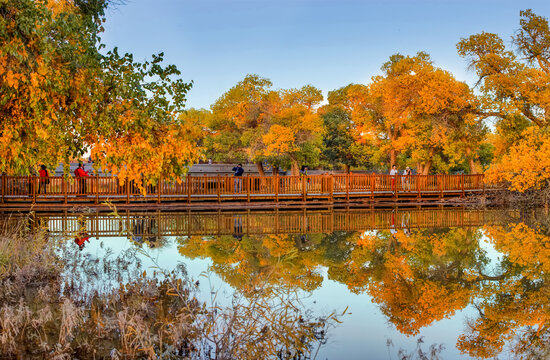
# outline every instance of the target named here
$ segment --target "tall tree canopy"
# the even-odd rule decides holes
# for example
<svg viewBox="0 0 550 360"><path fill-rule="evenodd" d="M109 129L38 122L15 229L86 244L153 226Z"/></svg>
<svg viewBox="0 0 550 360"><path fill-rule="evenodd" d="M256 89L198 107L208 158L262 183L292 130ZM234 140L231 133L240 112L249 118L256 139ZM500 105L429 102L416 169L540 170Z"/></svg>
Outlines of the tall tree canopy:
<svg viewBox="0 0 550 360"><path fill-rule="evenodd" d="M369 157L372 152L363 142L356 126L352 119L352 113L348 96L347 96L349 88L355 85L349 85L328 93L328 104L322 107L319 112L321 116L325 130L325 135L323 139L322 160L328 165L334 169L343 165L346 172L349 172L351 166L361 166L370 167Z"/></svg>
<svg viewBox="0 0 550 360"><path fill-rule="evenodd" d="M197 159L199 152L194 139L201 137L200 128L195 124L183 121L180 117L185 101L185 95L192 85L176 78L180 73L175 66L162 66L163 54L153 56L152 60L141 63L135 62L130 54L120 56L116 49L103 54L99 36L108 1L99 0L59 1L1 0L0 5L0 151L3 155L0 161L0 172L25 174L42 163L53 169L62 161L67 167L71 159L78 158L89 152L98 165L123 177L155 179L161 176L175 176L184 172L187 165Z"/></svg>
<svg viewBox="0 0 550 360"><path fill-rule="evenodd" d="M247 75L244 79L221 96L211 107L212 114L207 124L211 134L207 139L209 155L217 161L251 161L257 163L259 171L263 174L262 162L266 160L276 168L283 165L290 165L294 174L298 173L299 164L317 164L321 152L323 131L322 121L317 113L317 107L323 98L320 90L308 85L298 89L269 90L272 85L270 80L254 75Z"/></svg>
<svg viewBox="0 0 550 360"><path fill-rule="evenodd" d="M496 182L505 181L509 183L511 189L520 191L547 186L550 182L550 136L549 132L550 118L550 31L547 19L534 13L530 10L520 11L520 28L512 39L512 49L507 48L504 41L496 34L482 32L461 40L457 46L459 54L468 59L470 68L474 69L479 78L478 83L484 95L483 104L487 110L498 118L496 125L497 135L495 141L497 159L487 173L489 179Z"/></svg>
<svg viewBox="0 0 550 360"><path fill-rule="evenodd" d="M262 136L267 130L272 112L272 104L271 99L277 96L275 92L269 89L272 85L270 80L254 75L247 75L245 78L221 96L211 107L212 115L208 123L211 133L208 142L209 156L218 161L244 161L249 160L257 163L259 170L263 175L262 159L263 161L263 149Z"/></svg>
<svg viewBox="0 0 550 360"><path fill-rule="evenodd" d="M472 92L466 84L458 81L448 72L434 66L427 54L421 52L414 56L393 55L382 67L383 75L374 77L369 85L353 85L347 90L351 105L353 121L357 124L363 137L374 149L374 160L383 163L396 164L401 153L401 162L417 167L419 173L428 174L433 166L439 171L445 171L467 159L471 173L476 171L475 160L479 142L484 136L485 131L478 102Z"/></svg>

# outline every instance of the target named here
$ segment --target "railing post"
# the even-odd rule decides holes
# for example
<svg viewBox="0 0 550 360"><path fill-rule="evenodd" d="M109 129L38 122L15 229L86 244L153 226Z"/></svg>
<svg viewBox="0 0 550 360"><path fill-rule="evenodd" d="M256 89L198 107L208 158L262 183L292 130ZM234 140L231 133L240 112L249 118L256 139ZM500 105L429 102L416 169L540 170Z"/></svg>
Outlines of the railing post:
<svg viewBox="0 0 550 360"><path fill-rule="evenodd" d="M220 186L220 176L218 173L216 179L217 196L218 203L222 202L221 201Z"/></svg>
<svg viewBox="0 0 550 360"><path fill-rule="evenodd" d="M247 179L246 183L247 187L247 202L250 202L250 177L247 173Z"/></svg>
<svg viewBox="0 0 550 360"><path fill-rule="evenodd" d="M437 183L439 192L439 198L441 199L443 196L443 191L441 181L441 176L442 175L438 174L436 179L437 179Z"/></svg>
<svg viewBox="0 0 550 360"><path fill-rule="evenodd" d="M189 172L187 175L186 186L187 184L187 203L190 203L191 199L191 178Z"/></svg>
<svg viewBox="0 0 550 360"><path fill-rule="evenodd" d="M421 199L421 193L420 189L421 175L417 175L419 174L415 175L414 175L416 179L417 196L418 199Z"/></svg>
<svg viewBox="0 0 550 360"><path fill-rule="evenodd" d="M350 175L348 172L346 175L346 183L345 181L346 187L346 201L349 201L349 182L350 178L349 180Z"/></svg>
<svg viewBox="0 0 550 360"><path fill-rule="evenodd" d="M97 172L95 178L96 185L95 188L96 196L95 200L95 204L98 204L99 202L99 172Z"/></svg>
<svg viewBox="0 0 550 360"><path fill-rule="evenodd" d="M125 179L126 198L126 204L129 204L130 198L130 183L127 177Z"/></svg>
<svg viewBox="0 0 550 360"><path fill-rule="evenodd" d="M275 179L275 199L277 203L279 200L279 176L278 172L277 172L274 177Z"/></svg>
<svg viewBox="0 0 550 360"><path fill-rule="evenodd" d="M37 176L35 175L32 176L32 180L33 198L33 204L37 203L36 202L37 193L36 189L37 181Z"/></svg>
<svg viewBox="0 0 550 360"><path fill-rule="evenodd" d="M306 175L303 175L302 178L302 201L306 202L306 191L307 193L306 184Z"/></svg>
<svg viewBox="0 0 550 360"><path fill-rule="evenodd" d="M2 194L2 198L1 200L3 204L5 202L6 184L6 175L4 174L2 174L2 190L1 188Z"/></svg>
<svg viewBox="0 0 550 360"><path fill-rule="evenodd" d="M483 191L483 195L485 195L485 187L484 174L480 174L482 175L477 175L481 177L482 187Z"/></svg>
<svg viewBox="0 0 550 360"><path fill-rule="evenodd" d="M159 204L161 203L162 185L162 180L163 180L162 176L160 176L158 181L157 190L157 203Z"/></svg>
<svg viewBox="0 0 550 360"><path fill-rule="evenodd" d="M334 174L329 174L329 199L332 203L334 200L333 194L334 190Z"/></svg>
<svg viewBox="0 0 550 360"><path fill-rule="evenodd" d="M371 180L371 201L374 201L375 187L377 176L373 173L372 173L369 175Z"/></svg>
<svg viewBox="0 0 550 360"><path fill-rule="evenodd" d="M397 202L398 198L399 184L401 183L401 179L400 176L402 175L396 174L398 175L393 175L394 177L394 197Z"/></svg>
<svg viewBox="0 0 550 360"><path fill-rule="evenodd" d="M62 189L64 196L64 204L67 204L67 183L66 178L64 175L62 178Z"/></svg>
<svg viewBox="0 0 550 360"><path fill-rule="evenodd" d="M466 175L462 174L461 177L461 183L462 193L462 197L465 197L464 180L464 176Z"/></svg>

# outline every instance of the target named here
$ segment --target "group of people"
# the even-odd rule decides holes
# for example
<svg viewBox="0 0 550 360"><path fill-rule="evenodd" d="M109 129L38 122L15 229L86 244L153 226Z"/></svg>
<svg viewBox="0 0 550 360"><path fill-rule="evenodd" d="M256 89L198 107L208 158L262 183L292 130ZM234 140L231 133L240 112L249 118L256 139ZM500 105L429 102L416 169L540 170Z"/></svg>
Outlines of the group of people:
<svg viewBox="0 0 550 360"><path fill-rule="evenodd" d="M83 164L79 163L78 167L75 169L74 174L78 184L78 190L79 194L85 194L87 191L85 178L89 176L88 172L84 170ZM242 164L239 164L232 168L233 173L235 179L234 184L234 192L242 192L242 178L244 171ZM46 186L50 183L48 170L46 169L45 165L41 165L41 169L39 171L40 180L39 181L39 189L38 193L46 193ZM408 176L413 175L411 168L407 166L401 175L405 176L401 180L403 189L410 190L410 181ZM395 175L400 175L396 165L392 165L390 172L391 177L392 188L395 192L396 184L396 179ZM308 166L303 166L300 170L300 176L308 176Z"/></svg>
<svg viewBox="0 0 550 360"><path fill-rule="evenodd" d="M78 190L79 194L86 194L86 182L84 178L89 176L89 174L84 168L83 164L79 163L78 167L75 169L74 174L78 184ZM45 165L41 165L39 171L38 194L46 194L47 187L50 183L50 175Z"/></svg>
<svg viewBox="0 0 550 360"><path fill-rule="evenodd" d="M414 175L411 169L408 165L402 173L403 177L401 179L401 183L403 191L404 190L410 190L411 188L410 175ZM395 191L396 189L396 175L399 175L399 170L397 169L397 165L393 164L390 171L392 186L392 190Z"/></svg>

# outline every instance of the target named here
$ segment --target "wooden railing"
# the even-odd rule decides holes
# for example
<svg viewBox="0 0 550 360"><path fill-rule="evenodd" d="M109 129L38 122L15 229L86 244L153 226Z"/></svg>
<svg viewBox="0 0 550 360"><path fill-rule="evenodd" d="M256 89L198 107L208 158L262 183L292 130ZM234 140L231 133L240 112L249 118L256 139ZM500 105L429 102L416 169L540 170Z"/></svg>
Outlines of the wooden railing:
<svg viewBox="0 0 550 360"><path fill-rule="evenodd" d="M478 227L488 224L508 223L512 219L519 219L519 210L470 210L455 208L433 209L434 208L406 209L389 209L314 211L301 210L297 211L248 211L227 213L219 211L213 212L122 212L115 214L97 212L80 214L70 213L36 213L29 215L19 213L0 217L0 226L5 228L21 221L28 221L28 227L33 228L41 227L47 229L49 235L63 235L70 236L84 232L94 237L111 236L133 237L140 236L192 236L229 235L330 233L334 231L359 231L428 228Z"/></svg>
<svg viewBox="0 0 550 360"><path fill-rule="evenodd" d="M355 198L369 198L373 200L387 198L415 198L457 196L464 196L469 193L486 191L482 174L466 175L413 175L409 176L372 174L326 174L324 175L298 176L245 176L241 177L225 176L188 176L177 181L161 180L155 185L140 186L134 181L120 181L117 177L96 175L79 178L56 176L41 178L37 176L2 176L0 180L1 196L1 203L15 201L38 202L42 201L73 202L86 202L123 201L127 203L139 201L185 201L189 202L212 201L220 202L230 200L235 201L270 200L268 201L323 199L331 201Z"/></svg>

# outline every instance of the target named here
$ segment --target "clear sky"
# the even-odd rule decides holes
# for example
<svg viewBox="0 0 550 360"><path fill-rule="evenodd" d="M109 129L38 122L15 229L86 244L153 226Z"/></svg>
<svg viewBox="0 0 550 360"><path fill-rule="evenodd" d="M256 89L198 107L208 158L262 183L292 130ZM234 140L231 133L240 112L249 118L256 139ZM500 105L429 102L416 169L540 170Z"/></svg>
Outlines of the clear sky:
<svg viewBox="0 0 550 360"><path fill-rule="evenodd" d="M324 96L329 91L351 83L367 83L373 75L380 73L380 67L393 53L414 54L419 51L427 51L437 65L452 72L457 79L473 84L474 74L468 71L464 60L457 55L456 44L461 38L483 31L497 33L508 42L519 26L519 11L530 7L538 15L550 17L550 0L524 0L520 1L498 0L457 1L443 0L418 1L291 0L125 0L126 4L108 10L103 42L110 48L118 45L120 52L132 52L137 60L144 60L153 53L164 52L167 62L177 65L186 81L194 80L193 88L188 95L187 107L207 108L224 92L233 86L247 74L256 74L271 79L275 88L293 88L311 84L323 90Z"/></svg>

